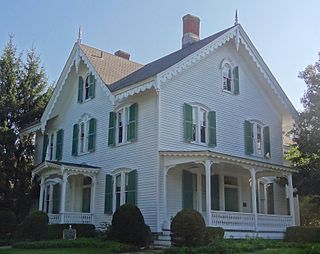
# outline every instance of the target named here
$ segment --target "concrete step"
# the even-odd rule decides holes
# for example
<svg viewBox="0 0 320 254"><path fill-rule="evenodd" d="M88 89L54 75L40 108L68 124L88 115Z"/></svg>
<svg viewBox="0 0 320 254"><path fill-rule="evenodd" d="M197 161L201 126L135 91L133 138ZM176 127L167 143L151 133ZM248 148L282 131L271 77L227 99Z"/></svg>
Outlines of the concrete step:
<svg viewBox="0 0 320 254"><path fill-rule="evenodd" d="M171 239L170 235L159 235L157 240L167 241L171 241Z"/></svg>
<svg viewBox="0 0 320 254"><path fill-rule="evenodd" d="M165 246L170 247L171 245L171 241L163 240L154 240L153 245L154 246Z"/></svg>

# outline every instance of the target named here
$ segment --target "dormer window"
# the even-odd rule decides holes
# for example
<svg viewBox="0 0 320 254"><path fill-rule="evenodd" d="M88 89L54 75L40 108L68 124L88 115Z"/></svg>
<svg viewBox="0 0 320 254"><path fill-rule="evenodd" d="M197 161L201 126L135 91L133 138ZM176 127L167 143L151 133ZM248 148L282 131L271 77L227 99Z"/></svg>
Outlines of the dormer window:
<svg viewBox="0 0 320 254"><path fill-rule="evenodd" d="M224 59L221 64L222 76L222 87L223 91L237 95L239 94L239 70L238 66L234 66L230 59Z"/></svg>
<svg viewBox="0 0 320 254"><path fill-rule="evenodd" d="M206 107L196 104L191 105L184 103L184 133L185 141L193 143L203 144L211 146L216 146L216 118L215 111L209 111Z"/></svg>
<svg viewBox="0 0 320 254"><path fill-rule="evenodd" d="M269 158L271 157L270 144L270 132L269 127L260 122L255 120L251 120L251 121L246 120L244 124L245 128L245 151L247 155L253 155L261 157Z"/></svg>
<svg viewBox="0 0 320 254"><path fill-rule="evenodd" d="M91 73L87 75L85 79L85 83L82 76L79 76L78 83L78 103L82 103L89 100L94 98L95 94L95 78L93 74Z"/></svg>

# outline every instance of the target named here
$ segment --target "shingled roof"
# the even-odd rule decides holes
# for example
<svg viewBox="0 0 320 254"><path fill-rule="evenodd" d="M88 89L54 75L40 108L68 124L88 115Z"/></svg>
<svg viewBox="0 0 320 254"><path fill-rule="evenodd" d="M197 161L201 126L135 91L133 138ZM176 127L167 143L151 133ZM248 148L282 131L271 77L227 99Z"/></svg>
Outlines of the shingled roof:
<svg viewBox="0 0 320 254"><path fill-rule="evenodd" d="M143 67L143 65L123 58L106 52L80 43L80 47L100 77L108 86L113 83L118 81L121 79Z"/></svg>
<svg viewBox="0 0 320 254"><path fill-rule="evenodd" d="M188 56L193 53L205 46L225 33L233 28L234 26L231 27L210 36L181 49L161 58L150 63L140 68L136 71L121 79L112 84L109 88L112 92L126 87L136 83L142 81L159 73L172 66Z"/></svg>

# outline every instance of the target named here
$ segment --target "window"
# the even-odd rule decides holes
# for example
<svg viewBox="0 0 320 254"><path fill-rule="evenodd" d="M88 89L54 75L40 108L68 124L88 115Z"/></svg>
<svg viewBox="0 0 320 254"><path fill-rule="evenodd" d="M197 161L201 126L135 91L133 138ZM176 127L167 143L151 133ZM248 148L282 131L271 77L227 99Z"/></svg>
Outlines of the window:
<svg viewBox="0 0 320 254"><path fill-rule="evenodd" d="M85 114L79 122L73 126L72 150L72 155L76 156L80 154L84 154L89 152L93 152L95 150L96 124L96 119L92 118L89 116Z"/></svg>
<svg viewBox="0 0 320 254"><path fill-rule="evenodd" d="M184 104L184 113L185 141L202 144L207 144L210 146L216 146L216 118L215 111L208 111L205 107L198 105L194 105Z"/></svg>
<svg viewBox="0 0 320 254"><path fill-rule="evenodd" d="M54 134L51 134L50 141L50 160L53 160L53 156L54 146Z"/></svg>
<svg viewBox="0 0 320 254"><path fill-rule="evenodd" d="M233 94L238 95L240 91L239 90L239 70L238 66L236 66L234 67L232 62L228 59L224 59L221 64L222 78L222 90Z"/></svg>
<svg viewBox="0 0 320 254"><path fill-rule="evenodd" d="M270 158L271 154L270 147L270 140L269 127L265 125L258 121L245 121L245 146L246 154L250 155L254 155L267 158Z"/></svg>
<svg viewBox="0 0 320 254"><path fill-rule="evenodd" d="M135 205L137 204L137 170L128 171L130 170L116 170L117 172L113 175L106 175L105 201L105 213L110 214L120 207L122 204L129 203Z"/></svg>
<svg viewBox="0 0 320 254"><path fill-rule="evenodd" d="M239 211L238 196L238 188L237 177L231 176L224 176L224 181L225 201L225 210L228 211L232 211L237 212Z"/></svg>
<svg viewBox="0 0 320 254"><path fill-rule="evenodd" d="M85 81L85 83L83 77L79 76L78 83L78 103L81 103L90 99L93 99L95 95L95 78L93 74L90 74L86 76Z"/></svg>
<svg viewBox="0 0 320 254"><path fill-rule="evenodd" d="M115 112L110 112L109 117L109 124L108 145L113 146L117 144L122 144L135 141L137 138L137 130L138 108L138 104L135 103L130 106L126 106L119 109Z"/></svg>
<svg viewBox="0 0 320 254"><path fill-rule="evenodd" d="M82 212L88 213L90 212L91 194L91 185L92 181L90 177L84 177L83 180L83 187L82 208Z"/></svg>

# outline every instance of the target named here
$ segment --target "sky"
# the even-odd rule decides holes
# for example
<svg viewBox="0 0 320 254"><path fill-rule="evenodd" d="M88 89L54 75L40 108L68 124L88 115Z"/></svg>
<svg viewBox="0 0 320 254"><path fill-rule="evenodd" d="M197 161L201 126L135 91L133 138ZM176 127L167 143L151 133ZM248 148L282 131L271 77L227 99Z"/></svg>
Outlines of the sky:
<svg viewBox="0 0 320 254"><path fill-rule="evenodd" d="M235 10L237 9L240 23L289 98L298 111L303 109L300 100L306 87L303 81L297 77L299 72L304 70L306 66L317 61L320 48L320 21L319 17L320 1L316 0L295 1L289 0L270 0L266 1L248 0L230 0L226 1L208 0L84 0L58 0L50 1L28 0L2 0L0 4L0 50L2 51L8 41L9 34L13 34L15 44L20 52L35 47L37 52L40 56L50 83L58 79L71 50L77 39L79 26L82 27L82 43L113 53L119 49L129 52L132 60L144 64L148 63L181 48L182 28L182 17L189 13L199 17L201 21L200 30L200 38L204 38L233 25L234 21Z"/></svg>

